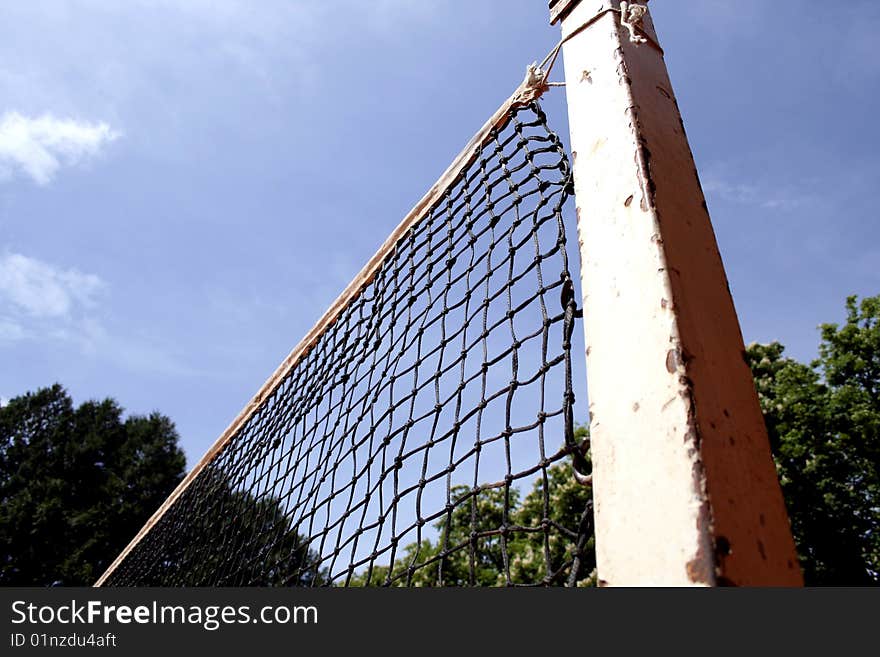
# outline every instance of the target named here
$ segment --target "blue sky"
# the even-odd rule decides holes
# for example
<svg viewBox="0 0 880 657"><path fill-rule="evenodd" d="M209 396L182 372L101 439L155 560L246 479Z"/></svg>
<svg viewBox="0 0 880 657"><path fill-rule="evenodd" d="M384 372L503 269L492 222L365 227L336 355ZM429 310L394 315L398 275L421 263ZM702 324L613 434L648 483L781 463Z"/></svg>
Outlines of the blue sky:
<svg viewBox="0 0 880 657"><path fill-rule="evenodd" d="M207 448L485 120L521 81L527 63L541 58L559 39L542 0L498 0L479 2L213 0L7 0L0 5L0 398L60 381L78 401L113 396L133 414L160 410L176 421L191 463ZM860 0L830 6L817 0L654 0L651 5L705 190L747 343L780 339L800 360L814 357L820 322L840 320L846 294L880 294L880 228L873 193L880 184L876 111L880 97L880 63L875 52L880 23L879 3ZM564 91L558 88L543 101L553 127L567 139Z"/></svg>

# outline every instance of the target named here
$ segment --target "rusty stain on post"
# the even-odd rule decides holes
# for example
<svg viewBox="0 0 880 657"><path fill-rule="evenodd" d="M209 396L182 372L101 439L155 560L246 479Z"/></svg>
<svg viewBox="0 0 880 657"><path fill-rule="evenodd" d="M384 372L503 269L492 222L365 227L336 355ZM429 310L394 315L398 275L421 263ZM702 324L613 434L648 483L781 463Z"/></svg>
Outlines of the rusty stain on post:
<svg viewBox="0 0 880 657"><path fill-rule="evenodd" d="M751 373L742 357L743 341L711 223L650 13L641 14L637 25L622 25L619 0L591 1L551 3L553 17L561 16L572 150L591 155L573 159L584 299L596 519L598 575L604 585L797 585L802 582L789 525Z"/></svg>

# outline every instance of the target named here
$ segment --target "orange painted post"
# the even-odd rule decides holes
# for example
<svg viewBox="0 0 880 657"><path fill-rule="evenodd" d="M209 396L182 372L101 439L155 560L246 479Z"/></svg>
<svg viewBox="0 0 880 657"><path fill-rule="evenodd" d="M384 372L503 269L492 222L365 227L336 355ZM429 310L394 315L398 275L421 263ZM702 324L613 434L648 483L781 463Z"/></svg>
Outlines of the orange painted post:
<svg viewBox="0 0 880 657"><path fill-rule="evenodd" d="M697 173L651 17L644 3L590 0L554 0L550 18L560 21L565 44L563 48L582 265L599 579L605 585L801 585L802 578L753 380L745 360L743 339Z"/></svg>

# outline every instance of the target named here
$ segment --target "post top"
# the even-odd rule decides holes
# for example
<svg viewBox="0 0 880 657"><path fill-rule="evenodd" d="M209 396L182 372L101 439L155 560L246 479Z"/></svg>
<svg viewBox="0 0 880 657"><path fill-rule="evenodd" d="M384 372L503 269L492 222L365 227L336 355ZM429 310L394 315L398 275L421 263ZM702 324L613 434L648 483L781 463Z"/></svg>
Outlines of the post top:
<svg viewBox="0 0 880 657"><path fill-rule="evenodd" d="M551 25L554 24L572 9L580 0L549 0L550 19Z"/></svg>
<svg viewBox="0 0 880 657"><path fill-rule="evenodd" d="M551 26L563 18L578 5L581 0L548 0ZM615 3L605 0L603 9L613 8ZM638 0L639 3L646 4L650 0Z"/></svg>

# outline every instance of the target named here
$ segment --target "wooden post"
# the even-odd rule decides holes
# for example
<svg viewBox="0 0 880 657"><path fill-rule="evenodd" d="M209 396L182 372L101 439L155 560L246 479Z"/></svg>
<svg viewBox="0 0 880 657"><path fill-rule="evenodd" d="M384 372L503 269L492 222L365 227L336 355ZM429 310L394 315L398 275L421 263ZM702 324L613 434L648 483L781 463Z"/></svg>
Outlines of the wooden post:
<svg viewBox="0 0 880 657"><path fill-rule="evenodd" d="M595 500L598 576L603 585L800 585L802 577L751 373L744 359L743 339L690 148L651 18L643 3L593 0L555 0L550 3L552 20L561 20L566 81L582 267Z"/></svg>

